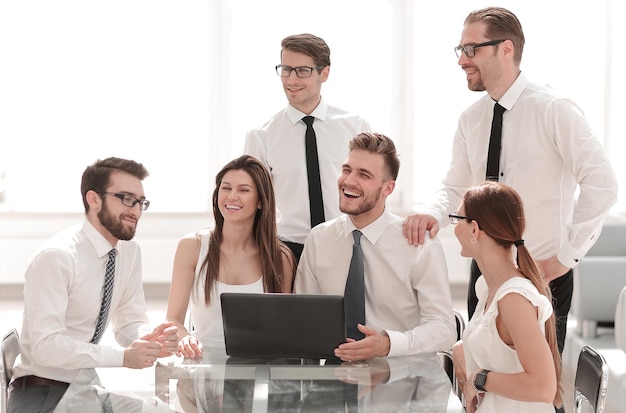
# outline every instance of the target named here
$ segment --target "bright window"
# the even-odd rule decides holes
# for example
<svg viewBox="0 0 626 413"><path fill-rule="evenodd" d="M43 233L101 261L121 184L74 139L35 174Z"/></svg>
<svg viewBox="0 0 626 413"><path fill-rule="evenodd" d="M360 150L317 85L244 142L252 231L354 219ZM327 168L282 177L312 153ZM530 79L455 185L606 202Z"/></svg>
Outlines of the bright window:
<svg viewBox="0 0 626 413"><path fill-rule="evenodd" d="M242 153L245 132L260 125L287 104L273 67L279 63L280 40L288 34L311 32L324 38L331 45L331 75L322 92L328 102L357 113L368 119L374 130L388 134L397 142L402 162L398 186L390 202L404 211L429 198L446 172L458 114L480 95L469 91L453 51L460 37L463 21L469 11L485 6L482 1L415 2L411 0L319 0L314 3L295 0L212 0L208 2L175 2L160 0L112 0L105 2L27 0L0 3L0 211L35 212L80 211L79 179L85 166L104 156L130 157L144 163L152 175L144 182L153 212L207 211L215 174L223 164ZM587 1L519 2L503 0L500 4L513 10L523 23L527 41L521 68L531 80L561 89L577 101L611 152L622 187L626 187L626 167L618 155L626 152L623 96L626 92L624 55L611 52L625 36L626 5L616 0L597 3Z"/></svg>
<svg viewBox="0 0 626 413"><path fill-rule="evenodd" d="M148 0L113 0L102 2L73 0L41 1L2 2L0 6L0 131L0 170L4 175L4 210L38 212L81 211L80 180L83 169L97 159L112 156L127 157L143 163L151 173L145 184L146 193L152 202L151 210L205 210L210 179L206 172L209 149L209 56L208 7L205 2L172 2Z"/></svg>

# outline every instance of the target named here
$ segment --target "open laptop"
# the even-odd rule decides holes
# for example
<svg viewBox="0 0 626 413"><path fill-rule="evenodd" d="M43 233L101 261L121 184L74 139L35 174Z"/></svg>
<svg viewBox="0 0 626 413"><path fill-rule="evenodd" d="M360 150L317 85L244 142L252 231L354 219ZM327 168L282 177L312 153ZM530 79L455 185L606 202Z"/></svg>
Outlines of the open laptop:
<svg viewBox="0 0 626 413"><path fill-rule="evenodd" d="M335 358L333 351L340 344L346 341L346 329L344 299L342 295L318 295L263 293L222 293L220 297L221 301L226 353L232 357L259 358Z"/></svg>

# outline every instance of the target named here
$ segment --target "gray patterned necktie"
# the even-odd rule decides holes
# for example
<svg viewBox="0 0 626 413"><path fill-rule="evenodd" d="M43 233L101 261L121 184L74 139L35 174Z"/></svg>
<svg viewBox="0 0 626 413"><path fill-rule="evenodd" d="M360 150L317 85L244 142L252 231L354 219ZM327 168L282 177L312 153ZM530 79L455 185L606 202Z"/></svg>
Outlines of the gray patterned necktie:
<svg viewBox="0 0 626 413"><path fill-rule="evenodd" d="M103 287L101 307L98 318L95 331L91 341L92 344L97 344L101 338L104 331L110 306L114 283L115 267L115 261L117 250L113 249L108 252L108 259L105 271L105 279Z"/></svg>
<svg viewBox="0 0 626 413"><path fill-rule="evenodd" d="M364 338L364 334L358 330L357 324L361 324L365 325L365 308L364 273L364 265L362 248L360 242L362 233L358 230L354 230L352 233L354 239L352 259L351 260L344 294L346 315L347 336L356 340Z"/></svg>

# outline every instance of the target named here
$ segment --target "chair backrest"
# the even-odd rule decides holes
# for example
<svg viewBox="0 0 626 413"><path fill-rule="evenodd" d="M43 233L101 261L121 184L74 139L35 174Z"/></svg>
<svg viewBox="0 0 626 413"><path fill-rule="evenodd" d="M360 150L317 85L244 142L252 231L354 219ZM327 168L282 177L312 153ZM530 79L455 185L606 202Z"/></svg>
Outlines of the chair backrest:
<svg viewBox="0 0 626 413"><path fill-rule="evenodd" d="M451 382L455 394L463 401L463 395L455 373L451 351L439 351L437 352L441 366L447 374ZM453 309L456 324L457 336L457 340L462 339L463 332L465 328L465 321L463 316L458 309Z"/></svg>
<svg viewBox="0 0 626 413"><path fill-rule="evenodd" d="M451 351L438 351L437 353L439 360L440 364L444 370L447 374L449 379L450 379L453 391L460 400L463 401L463 394L454 370L454 366Z"/></svg>
<svg viewBox="0 0 626 413"><path fill-rule="evenodd" d="M17 357L20 353L19 337L16 329L13 329L4 335L1 345L1 351L0 353L2 361L0 369L1 391L1 395L0 412L5 413L7 412L8 386L12 376L14 363Z"/></svg>
<svg viewBox="0 0 626 413"><path fill-rule="evenodd" d="M581 350L578 361L575 377L574 389L575 397L575 412L582 412L583 402L588 403L593 409L594 413L600 413L604 412L609 375L607 363L603 356L590 346L586 345Z"/></svg>
<svg viewBox="0 0 626 413"><path fill-rule="evenodd" d="M463 332L465 328L465 321L463 316L458 309L453 309L456 323L457 333L457 340L461 340L462 338Z"/></svg>
<svg viewBox="0 0 626 413"><path fill-rule="evenodd" d="M626 286L621 291L619 296L618 301L616 308L615 315L614 330L617 347L621 349L626 353Z"/></svg>

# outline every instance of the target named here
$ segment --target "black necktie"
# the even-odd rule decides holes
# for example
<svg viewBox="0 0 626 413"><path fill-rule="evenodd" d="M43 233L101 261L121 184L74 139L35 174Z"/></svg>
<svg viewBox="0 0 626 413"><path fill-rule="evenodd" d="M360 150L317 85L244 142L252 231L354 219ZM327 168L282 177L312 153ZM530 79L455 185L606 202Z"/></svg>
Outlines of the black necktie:
<svg viewBox="0 0 626 413"><path fill-rule="evenodd" d="M499 181L499 168L501 148L502 120L502 115L506 109L497 102L494 106L494 110L489 144L487 164L486 175L486 180Z"/></svg>
<svg viewBox="0 0 626 413"><path fill-rule="evenodd" d="M363 255L360 240L362 233L358 230L354 230L352 233L354 240L352 258L350 264L344 295L345 302L346 316L347 336L356 340L364 338L364 334L359 331L357 327L359 323L365 325L365 305L364 268Z"/></svg>
<svg viewBox="0 0 626 413"><path fill-rule="evenodd" d="M105 279L103 287L101 306L96 327L91 343L97 344L102 336L108 315L113 290L115 270L115 259L117 251L116 249L111 249L108 254L108 260L106 264L105 275Z"/></svg>
<svg viewBox="0 0 626 413"><path fill-rule="evenodd" d="M317 147L316 140L316 135L313 127L314 117L310 116L304 116L303 120L307 127L305 137L306 160L309 192L310 216L310 220L311 228L325 221L323 202Z"/></svg>

